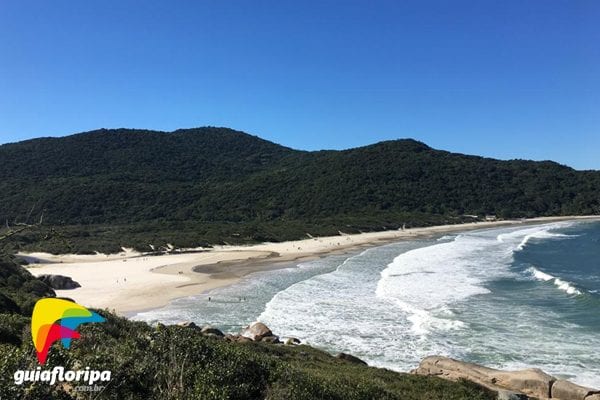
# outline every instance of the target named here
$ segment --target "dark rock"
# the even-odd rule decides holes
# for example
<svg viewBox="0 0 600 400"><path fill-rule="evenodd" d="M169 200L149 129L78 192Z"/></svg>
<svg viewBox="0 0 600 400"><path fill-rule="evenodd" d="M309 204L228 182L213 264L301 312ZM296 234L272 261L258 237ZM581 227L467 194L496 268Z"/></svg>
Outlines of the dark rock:
<svg viewBox="0 0 600 400"><path fill-rule="evenodd" d="M201 329L201 333L204 335L213 335L219 337L223 337L225 336L222 331L211 326L205 326Z"/></svg>
<svg viewBox="0 0 600 400"><path fill-rule="evenodd" d="M278 336L274 335L270 336L266 336L261 339L262 343L263 342L274 344L278 344L281 343Z"/></svg>
<svg viewBox="0 0 600 400"><path fill-rule="evenodd" d="M357 364L368 365L366 362L352 355L344 353L340 353L336 355L336 358L352 363Z"/></svg>
<svg viewBox="0 0 600 400"><path fill-rule="evenodd" d="M38 275L38 279L53 289L59 290L63 290L74 289L82 286L80 284L72 280L70 277L59 275L44 274L39 276Z"/></svg>
<svg viewBox="0 0 600 400"><path fill-rule="evenodd" d="M182 322L177 324L178 326L193 329L198 330L201 328L193 322L191 321L185 321L187 322Z"/></svg>
<svg viewBox="0 0 600 400"><path fill-rule="evenodd" d="M229 342L234 342L238 341L238 340L240 336L238 335L226 334L224 337L225 340Z"/></svg>
<svg viewBox="0 0 600 400"><path fill-rule="evenodd" d="M225 336L220 336L216 334L212 333L207 333L202 335L205 337L206 337L218 339L223 339L224 337Z"/></svg>

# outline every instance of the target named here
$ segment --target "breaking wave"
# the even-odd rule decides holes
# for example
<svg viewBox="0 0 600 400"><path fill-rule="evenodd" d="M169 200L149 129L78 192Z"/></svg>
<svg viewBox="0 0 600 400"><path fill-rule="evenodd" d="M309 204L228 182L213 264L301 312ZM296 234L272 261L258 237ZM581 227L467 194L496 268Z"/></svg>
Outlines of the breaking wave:
<svg viewBox="0 0 600 400"><path fill-rule="evenodd" d="M554 276L546 273L534 267L530 267L527 271L531 274L534 279L545 282L551 282L559 289L565 292L570 295L581 295L584 293L576 287L575 287L573 283L564 280Z"/></svg>

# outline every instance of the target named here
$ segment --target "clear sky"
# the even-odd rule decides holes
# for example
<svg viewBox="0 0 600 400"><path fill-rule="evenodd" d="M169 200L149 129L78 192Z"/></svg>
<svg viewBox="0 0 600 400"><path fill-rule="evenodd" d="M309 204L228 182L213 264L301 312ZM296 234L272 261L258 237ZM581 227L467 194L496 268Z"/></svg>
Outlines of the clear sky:
<svg viewBox="0 0 600 400"><path fill-rule="evenodd" d="M0 143L41 136L59 136L99 128L131 127L163 130L210 125L233 127L297 149L348 148L394 138L413 137L439 149L503 158L552 159L579 169L600 169L600 1L556 0L332 1L222 1L118 1L4 0L0 2Z"/></svg>

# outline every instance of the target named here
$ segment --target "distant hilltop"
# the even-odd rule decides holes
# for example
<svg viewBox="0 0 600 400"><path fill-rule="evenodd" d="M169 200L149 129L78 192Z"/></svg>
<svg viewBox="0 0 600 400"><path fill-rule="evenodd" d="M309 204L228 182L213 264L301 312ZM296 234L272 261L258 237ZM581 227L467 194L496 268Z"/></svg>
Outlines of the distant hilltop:
<svg viewBox="0 0 600 400"><path fill-rule="evenodd" d="M184 246L229 242L275 241L306 237L306 233L320 235L460 222L466 219L494 216L506 218L565 215L600 214L600 171L580 171L549 161L538 162L521 160L504 161L437 150L413 139L401 139L340 151L301 151L282 146L245 133L225 128L206 127L168 132L128 129L104 129L58 138L40 138L0 146L0 220L21 221L43 215L44 224L62 227L65 236L79 242L82 251L86 251L84 240L95 240L94 249L115 249L122 245L143 246L168 243ZM23 238L20 245L27 246L36 240ZM49 248L62 245L46 243Z"/></svg>

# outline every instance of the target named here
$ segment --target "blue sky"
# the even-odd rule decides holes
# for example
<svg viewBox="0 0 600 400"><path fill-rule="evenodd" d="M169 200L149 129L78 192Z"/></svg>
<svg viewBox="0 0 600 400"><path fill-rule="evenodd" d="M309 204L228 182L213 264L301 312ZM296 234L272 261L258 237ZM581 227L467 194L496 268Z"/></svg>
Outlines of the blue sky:
<svg viewBox="0 0 600 400"><path fill-rule="evenodd" d="M552 159L579 169L600 169L600 2L571 0L433 1L127 1L4 1L0 5L0 143L41 136L59 136L99 128L129 127L164 130L209 125L239 129L291 147L303 149L348 148L389 139L412 137L440 149L503 158Z"/></svg>

